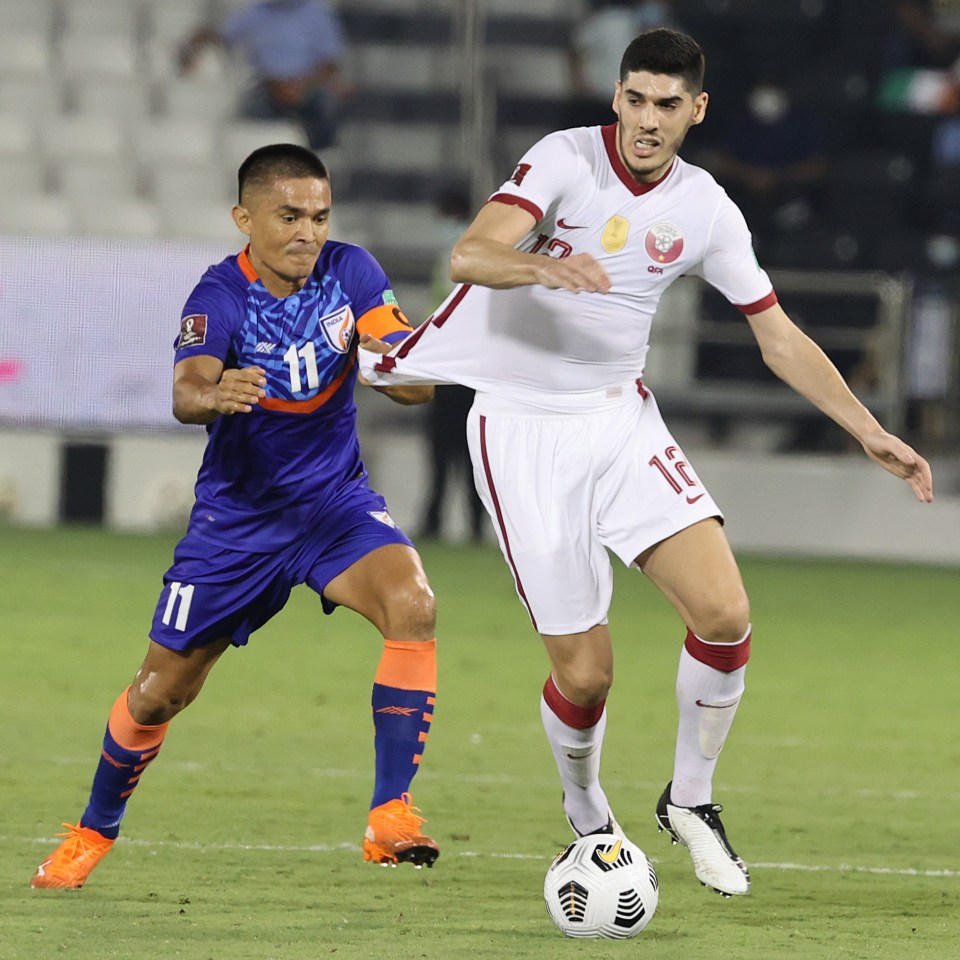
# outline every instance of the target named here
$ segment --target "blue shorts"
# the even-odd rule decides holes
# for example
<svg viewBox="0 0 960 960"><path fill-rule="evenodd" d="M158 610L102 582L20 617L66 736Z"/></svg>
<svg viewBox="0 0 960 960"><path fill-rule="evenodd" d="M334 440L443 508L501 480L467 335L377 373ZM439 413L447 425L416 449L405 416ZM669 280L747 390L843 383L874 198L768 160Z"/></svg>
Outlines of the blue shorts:
<svg viewBox="0 0 960 960"><path fill-rule="evenodd" d="M195 648L228 636L236 647L246 644L251 633L263 625L283 608L293 587L304 582L320 595L325 613L331 613L336 606L322 597L323 588L334 578L375 549L388 544L413 544L389 518L384 499L364 484L353 489L302 538L271 554L258 554L221 547L199 537L191 526L174 551L174 563L164 575L164 584L150 630L150 639L174 651Z"/></svg>

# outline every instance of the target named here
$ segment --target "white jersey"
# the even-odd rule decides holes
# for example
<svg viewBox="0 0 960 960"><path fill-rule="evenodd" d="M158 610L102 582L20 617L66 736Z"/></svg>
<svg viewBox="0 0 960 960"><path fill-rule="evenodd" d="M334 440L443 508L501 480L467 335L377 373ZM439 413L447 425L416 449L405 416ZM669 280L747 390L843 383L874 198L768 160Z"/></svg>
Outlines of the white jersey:
<svg viewBox="0 0 960 960"><path fill-rule="evenodd" d="M377 384L458 382L504 401L550 410L590 409L598 395L643 377L652 319L664 290L680 275L700 275L746 314L758 312L777 302L770 280L755 260L749 231L740 211L708 172L676 158L666 175L654 184L637 184L622 162L616 148L616 125L563 130L544 137L526 153L510 178L490 200L519 205L536 217L536 224L516 248L558 258L587 252L600 262L612 280L609 293L578 293L532 285L500 290L466 284L458 286L422 327L384 358L360 351L362 373Z"/></svg>

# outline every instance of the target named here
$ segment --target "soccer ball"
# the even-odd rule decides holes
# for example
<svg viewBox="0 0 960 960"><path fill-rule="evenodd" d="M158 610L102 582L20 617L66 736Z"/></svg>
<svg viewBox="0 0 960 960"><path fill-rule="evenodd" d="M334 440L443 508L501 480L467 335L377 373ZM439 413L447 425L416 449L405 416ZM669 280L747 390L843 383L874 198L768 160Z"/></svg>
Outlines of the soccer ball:
<svg viewBox="0 0 960 960"><path fill-rule="evenodd" d="M568 937L625 939L634 937L644 929L654 915L658 902L658 881L654 869L641 849L624 837L607 834L592 834L577 839L555 858L547 872L544 884L544 896L548 912L559 930Z"/></svg>

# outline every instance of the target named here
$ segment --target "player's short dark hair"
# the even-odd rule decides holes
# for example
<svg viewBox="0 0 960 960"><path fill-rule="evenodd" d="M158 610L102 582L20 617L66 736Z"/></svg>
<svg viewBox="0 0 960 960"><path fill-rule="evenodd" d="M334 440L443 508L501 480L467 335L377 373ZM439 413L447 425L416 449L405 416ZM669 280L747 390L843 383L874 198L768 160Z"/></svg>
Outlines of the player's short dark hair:
<svg viewBox="0 0 960 960"><path fill-rule="evenodd" d="M699 44L687 34L665 28L658 28L639 35L627 46L620 63L620 80L624 83L630 73L641 71L682 77L689 93L695 96L702 92L705 66L704 54Z"/></svg>
<svg viewBox="0 0 960 960"><path fill-rule="evenodd" d="M239 202L243 203L244 192L252 187L261 185L277 178L297 179L302 178L329 179L328 171L322 161L310 150L295 144L282 143L269 145L256 149L243 161L238 171L238 190Z"/></svg>

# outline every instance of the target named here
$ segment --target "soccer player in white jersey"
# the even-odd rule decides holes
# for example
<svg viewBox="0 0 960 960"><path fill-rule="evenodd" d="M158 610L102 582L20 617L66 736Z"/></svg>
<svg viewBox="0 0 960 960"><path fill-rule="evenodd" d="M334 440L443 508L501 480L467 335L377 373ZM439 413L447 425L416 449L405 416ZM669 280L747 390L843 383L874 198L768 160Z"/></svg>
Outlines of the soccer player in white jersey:
<svg viewBox="0 0 960 960"><path fill-rule="evenodd" d="M753 253L750 233L740 212L709 174L676 156L689 128L703 121L708 102L701 48L684 34L660 28L635 38L625 51L613 99L616 124L554 132L533 146L454 246L450 274L460 284L432 317L396 349L371 341L371 352L360 350L363 375L373 384L460 382L478 391L467 426L477 487L492 518L518 593L545 645L552 666L541 699L541 717L561 776L565 814L577 835L618 829L599 781L600 756L614 662L607 616L613 590L607 549L654 581L687 625L676 683L679 720L673 775L657 805L656 822L689 849L699 881L727 896L749 892L749 872L727 839L711 792L715 767L742 696L751 639L748 598L721 525L722 514L667 429L643 379L651 320L663 291L679 275L701 275L745 315L769 369L857 438L868 457L909 484L920 502L933 499L929 464L898 438L887 433L850 390L826 355L790 321Z"/></svg>

